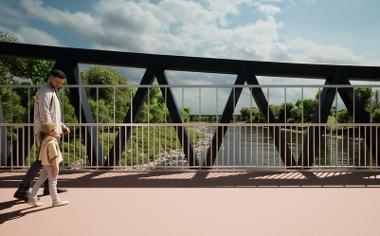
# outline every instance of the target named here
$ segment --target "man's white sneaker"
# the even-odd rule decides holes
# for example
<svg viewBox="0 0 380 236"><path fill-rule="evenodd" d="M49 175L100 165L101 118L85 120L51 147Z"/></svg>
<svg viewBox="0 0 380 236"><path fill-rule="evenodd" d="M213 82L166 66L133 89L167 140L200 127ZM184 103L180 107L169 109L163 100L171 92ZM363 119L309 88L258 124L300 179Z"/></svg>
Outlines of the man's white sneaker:
<svg viewBox="0 0 380 236"><path fill-rule="evenodd" d="M61 200L59 201L53 201L52 206L53 207L55 207L67 205L71 202L68 201Z"/></svg>
<svg viewBox="0 0 380 236"><path fill-rule="evenodd" d="M40 202L35 199L31 199L27 202L30 206L31 205L35 207L39 207L43 205L44 204Z"/></svg>

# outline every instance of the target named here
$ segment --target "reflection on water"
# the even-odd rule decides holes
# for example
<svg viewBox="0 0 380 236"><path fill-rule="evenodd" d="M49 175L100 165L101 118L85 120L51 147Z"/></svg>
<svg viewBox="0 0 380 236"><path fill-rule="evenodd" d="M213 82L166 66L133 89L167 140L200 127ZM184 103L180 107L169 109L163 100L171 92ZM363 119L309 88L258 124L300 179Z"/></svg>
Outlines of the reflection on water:
<svg viewBox="0 0 380 236"><path fill-rule="evenodd" d="M236 166L240 167L249 166L261 167L276 166L283 166L280 155L275 145L273 138L270 137L269 128L268 127L229 127L227 131L215 164L219 166ZM321 135L319 140L311 140L311 142L321 142L314 154L314 165L334 167L337 166L361 166L372 165L371 154L367 148L363 140L356 137L352 129L347 131L341 132L334 130L324 130L321 128ZM292 129L283 130L282 135L286 134L286 142L295 160L307 160L307 146L305 149L308 139L308 129L301 130L297 130L293 127ZM214 135L215 127L206 127L203 131ZM204 151L197 156L202 161L205 159L206 151Z"/></svg>

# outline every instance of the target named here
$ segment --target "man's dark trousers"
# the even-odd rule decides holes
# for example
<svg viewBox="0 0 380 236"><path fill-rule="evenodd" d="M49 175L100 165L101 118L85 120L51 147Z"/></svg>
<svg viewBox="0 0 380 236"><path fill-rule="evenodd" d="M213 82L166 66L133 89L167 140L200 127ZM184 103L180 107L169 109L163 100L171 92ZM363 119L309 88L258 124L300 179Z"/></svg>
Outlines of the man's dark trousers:
<svg viewBox="0 0 380 236"><path fill-rule="evenodd" d="M30 200L29 199L29 189L31 186L31 184L34 179L38 174L42 168L42 164L40 160L36 160L36 161L32 163L32 164L28 170L24 178L16 191L13 196L18 199L26 201ZM48 193L48 180L46 180L44 184L44 195Z"/></svg>
<svg viewBox="0 0 380 236"><path fill-rule="evenodd" d="M24 178L19 186L17 191L21 191L24 192L28 191L31 186L31 184L34 179L38 174L42 168L42 164L40 160L35 160L37 161L34 161L28 170ZM48 182L49 181L45 181L45 187Z"/></svg>

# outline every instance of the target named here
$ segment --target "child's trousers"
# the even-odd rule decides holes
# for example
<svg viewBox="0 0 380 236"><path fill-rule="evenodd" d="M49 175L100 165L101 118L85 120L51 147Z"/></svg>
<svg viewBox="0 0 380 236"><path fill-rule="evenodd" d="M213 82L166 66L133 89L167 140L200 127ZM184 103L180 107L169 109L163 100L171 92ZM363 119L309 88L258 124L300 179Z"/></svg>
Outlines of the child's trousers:
<svg viewBox="0 0 380 236"><path fill-rule="evenodd" d="M53 202L57 202L60 200L57 193L57 176L54 177L52 174L53 168L52 166L43 166L41 173L41 174L38 179L33 186L32 191L29 198L31 199L32 198L36 199L37 193L39 189L48 178L49 186L49 192Z"/></svg>

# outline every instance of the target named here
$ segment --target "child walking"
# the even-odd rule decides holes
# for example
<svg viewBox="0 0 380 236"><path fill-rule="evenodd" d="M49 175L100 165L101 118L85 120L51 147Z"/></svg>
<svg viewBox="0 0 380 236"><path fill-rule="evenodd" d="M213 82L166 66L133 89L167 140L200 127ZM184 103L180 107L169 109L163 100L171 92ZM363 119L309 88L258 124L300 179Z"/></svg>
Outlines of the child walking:
<svg viewBox="0 0 380 236"><path fill-rule="evenodd" d="M40 137L41 142L40 147L39 159L43 166L41 173L38 179L33 186L31 194L30 193L28 204L35 206L42 206L42 203L38 201L37 197L37 193L39 189L47 178L49 185L49 192L52 199L52 207L67 205L70 201L64 201L60 199L57 193L57 180L59 172L59 163L63 161L58 142L58 140L60 137L56 130L56 124L48 122L49 123L45 123L41 126Z"/></svg>

